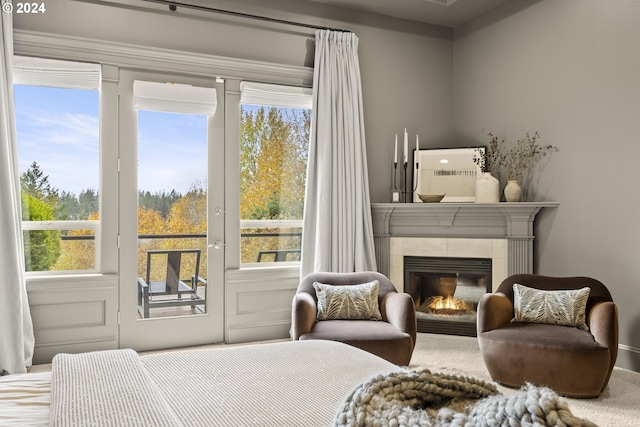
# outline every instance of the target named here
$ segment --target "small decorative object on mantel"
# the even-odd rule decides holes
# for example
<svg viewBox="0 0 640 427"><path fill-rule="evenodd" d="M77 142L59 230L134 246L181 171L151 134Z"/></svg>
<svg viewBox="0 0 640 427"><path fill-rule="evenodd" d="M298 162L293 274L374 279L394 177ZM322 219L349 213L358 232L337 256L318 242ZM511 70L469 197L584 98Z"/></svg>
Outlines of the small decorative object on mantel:
<svg viewBox="0 0 640 427"><path fill-rule="evenodd" d="M521 195L526 201L527 190L532 178L533 168L544 158L560 150L552 145L539 145L538 143L540 136L537 131L532 134L526 131L525 137L518 140L515 146L511 147L506 153L504 163L507 174L507 179L510 181L514 180L521 188ZM521 197L517 197L517 200L509 200L507 193L507 189L505 186L505 199L508 201L520 201Z"/></svg>
<svg viewBox="0 0 640 427"><path fill-rule="evenodd" d="M521 197L521 188L519 185L517 180L509 180L504 190L505 202L519 202Z"/></svg>
<svg viewBox="0 0 640 427"><path fill-rule="evenodd" d="M493 173L499 174L502 165L504 161L504 155L502 152L502 147L504 143L504 139L500 140L490 132L488 134L491 138L486 149L477 148L474 161L481 169L483 173L476 182L476 186L475 203L498 203L500 200L500 184L499 180Z"/></svg>
<svg viewBox="0 0 640 427"><path fill-rule="evenodd" d="M534 167L539 165L540 161L560 149L552 145L539 145L540 134L536 130L533 134L526 132L525 137L518 140L515 145L507 150L504 143L504 138L500 140L490 132L486 133L491 139L483 157L479 157L477 162L487 170L496 173L499 180L504 177L508 182L504 189L505 201L510 202L516 202L527 199L528 187L531 181Z"/></svg>
<svg viewBox="0 0 640 427"><path fill-rule="evenodd" d="M416 188L412 181L411 186L408 185L407 180L409 176L407 168L408 168L408 134L405 126L404 132L403 151L403 171L404 173L403 178L400 183L400 189L397 182L398 156L398 137L396 133L395 137L393 171L393 181L392 202L401 202L410 203L412 202L411 198ZM419 138L416 134L416 152L419 152ZM416 169L419 169L419 163L416 163Z"/></svg>
<svg viewBox="0 0 640 427"><path fill-rule="evenodd" d="M475 203L497 203L500 201L499 194L499 187L500 185L498 179L493 176L490 172L483 172L482 176L476 181L476 186Z"/></svg>
<svg viewBox="0 0 640 427"><path fill-rule="evenodd" d="M437 203L441 201L445 196L445 194L437 195L424 195L418 194L418 196L422 202L427 203Z"/></svg>

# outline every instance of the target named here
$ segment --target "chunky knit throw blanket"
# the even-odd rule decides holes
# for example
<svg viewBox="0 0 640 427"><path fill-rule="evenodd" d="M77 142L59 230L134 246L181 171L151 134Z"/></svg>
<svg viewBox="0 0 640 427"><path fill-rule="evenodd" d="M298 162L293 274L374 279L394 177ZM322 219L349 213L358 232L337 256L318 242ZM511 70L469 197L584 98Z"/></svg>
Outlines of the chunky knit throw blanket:
<svg viewBox="0 0 640 427"><path fill-rule="evenodd" d="M351 427L360 426L458 426L462 427L483 426L579 426L590 427L596 424L575 417L569 409L566 401L548 388L538 387L528 384L516 394L511 396L500 395L494 385L468 377L436 373L426 370L418 371L404 371L383 375L378 375L357 387L345 400L338 412L334 425Z"/></svg>

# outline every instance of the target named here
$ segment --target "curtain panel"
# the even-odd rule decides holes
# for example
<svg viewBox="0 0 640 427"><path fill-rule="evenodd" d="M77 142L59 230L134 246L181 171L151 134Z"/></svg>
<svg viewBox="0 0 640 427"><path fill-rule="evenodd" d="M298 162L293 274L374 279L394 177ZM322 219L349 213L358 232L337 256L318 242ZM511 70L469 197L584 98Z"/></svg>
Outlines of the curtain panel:
<svg viewBox="0 0 640 427"><path fill-rule="evenodd" d="M12 69L13 65L13 42L12 13L0 13L1 32L0 47L0 229L2 233L2 250L0 250L0 270L2 277L0 284L0 374L26 373L26 367L31 365L34 347L33 327L27 299L23 242L21 222L20 189L17 155Z"/></svg>
<svg viewBox="0 0 640 427"><path fill-rule="evenodd" d="M313 89L313 103L303 227L301 271L302 276L316 271L337 272L348 272L376 270L374 243L370 204L361 81L358 54L358 37L352 33L326 30L316 30L316 38Z"/></svg>

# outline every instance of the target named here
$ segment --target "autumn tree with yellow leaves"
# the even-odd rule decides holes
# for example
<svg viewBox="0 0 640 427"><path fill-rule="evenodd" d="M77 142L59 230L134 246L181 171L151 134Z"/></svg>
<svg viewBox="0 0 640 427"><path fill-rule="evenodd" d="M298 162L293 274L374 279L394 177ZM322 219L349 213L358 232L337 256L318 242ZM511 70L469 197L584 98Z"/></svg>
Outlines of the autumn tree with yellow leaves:
<svg viewBox="0 0 640 427"><path fill-rule="evenodd" d="M301 110L259 107L256 111L242 109L241 134L241 161L240 174L241 220L279 220L302 219L303 211L310 123L311 117L309 110ZM299 228L284 230L286 234L295 234L269 237L244 237L241 246L241 262L256 262L259 251L265 249L300 248ZM244 234L281 234L282 229L262 228L243 230Z"/></svg>

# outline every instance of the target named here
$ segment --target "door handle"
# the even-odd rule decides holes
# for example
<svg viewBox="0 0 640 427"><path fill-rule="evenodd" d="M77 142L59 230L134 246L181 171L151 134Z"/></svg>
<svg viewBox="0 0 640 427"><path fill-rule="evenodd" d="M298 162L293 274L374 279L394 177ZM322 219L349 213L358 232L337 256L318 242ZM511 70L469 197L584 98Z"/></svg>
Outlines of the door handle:
<svg viewBox="0 0 640 427"><path fill-rule="evenodd" d="M225 245L220 240L216 240L213 245L208 245L209 248L213 247L214 248L218 250L222 248Z"/></svg>

